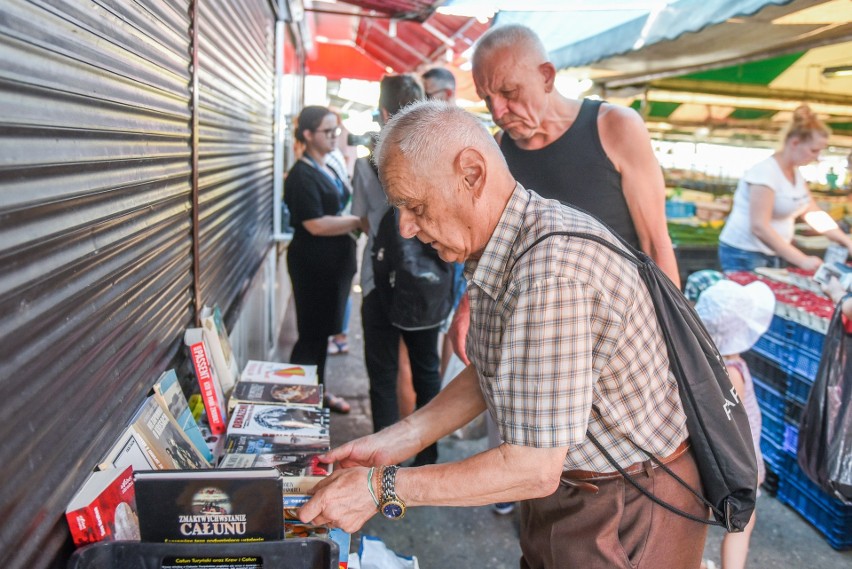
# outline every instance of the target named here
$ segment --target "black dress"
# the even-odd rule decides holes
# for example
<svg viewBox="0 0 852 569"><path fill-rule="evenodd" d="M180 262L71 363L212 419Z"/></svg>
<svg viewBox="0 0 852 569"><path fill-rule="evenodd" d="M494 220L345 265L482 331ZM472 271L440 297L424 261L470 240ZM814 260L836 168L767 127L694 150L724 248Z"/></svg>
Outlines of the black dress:
<svg viewBox="0 0 852 569"><path fill-rule="evenodd" d="M351 195L344 184L335 184L331 177L301 159L291 169L285 181L284 200L290 211L294 234L287 253L287 262L294 295L299 336L290 358L292 363L317 365L320 381L324 379L324 366L326 357L328 337L341 331L345 309L356 268L356 242L350 235L330 236L314 236L304 228L303 222L324 216L340 214Z"/></svg>

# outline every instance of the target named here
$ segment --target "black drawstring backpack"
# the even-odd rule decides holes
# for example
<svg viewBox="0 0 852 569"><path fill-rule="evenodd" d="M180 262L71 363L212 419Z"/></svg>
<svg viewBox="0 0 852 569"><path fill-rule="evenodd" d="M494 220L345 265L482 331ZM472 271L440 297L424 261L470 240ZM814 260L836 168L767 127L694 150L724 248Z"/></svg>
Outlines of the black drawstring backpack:
<svg viewBox="0 0 852 569"><path fill-rule="evenodd" d="M565 231L545 234L519 254L515 263L533 247L545 239L557 235L592 240L631 261L636 267L651 297L667 349L672 373L676 379L686 418L686 425L702 482L703 494L690 486L652 455L634 443L653 462L687 488L711 509L714 520L699 518L666 503L644 489L620 467L593 435L588 433L590 440L625 479L654 502L679 515L698 522L724 527L728 532L741 532L750 520L755 506L757 481L757 465L747 414L730 380L723 360L696 312L680 291L647 255L635 249L614 234L621 242L623 249L595 234Z"/></svg>

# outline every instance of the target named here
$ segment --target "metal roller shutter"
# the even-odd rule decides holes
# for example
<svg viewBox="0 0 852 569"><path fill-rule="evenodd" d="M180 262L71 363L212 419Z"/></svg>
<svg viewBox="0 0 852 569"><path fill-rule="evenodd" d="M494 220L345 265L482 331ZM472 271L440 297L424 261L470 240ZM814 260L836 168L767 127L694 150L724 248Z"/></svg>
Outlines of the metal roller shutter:
<svg viewBox="0 0 852 569"><path fill-rule="evenodd" d="M182 329L192 323L191 202L190 12L188 0L148 0L40 1L5 0L0 11L0 238L0 473L0 567L48 567L68 540L64 506L143 399L148 388L178 352Z"/></svg>
<svg viewBox="0 0 852 569"><path fill-rule="evenodd" d="M203 303L219 303L225 311L234 308L240 294L261 263L272 242L272 217L274 86L274 15L267 0L247 0L240 2L218 0L201 2L198 7L199 115L199 198L200 295Z"/></svg>

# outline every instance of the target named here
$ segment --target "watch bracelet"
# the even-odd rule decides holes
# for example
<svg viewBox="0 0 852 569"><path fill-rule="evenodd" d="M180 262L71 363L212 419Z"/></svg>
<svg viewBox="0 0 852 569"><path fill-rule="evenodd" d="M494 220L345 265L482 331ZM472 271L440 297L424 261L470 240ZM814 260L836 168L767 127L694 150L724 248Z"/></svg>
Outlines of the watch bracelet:
<svg viewBox="0 0 852 569"><path fill-rule="evenodd" d="M383 503L389 500L398 499L395 488L396 473L400 467L396 465L391 465L382 467L381 474L381 502Z"/></svg>

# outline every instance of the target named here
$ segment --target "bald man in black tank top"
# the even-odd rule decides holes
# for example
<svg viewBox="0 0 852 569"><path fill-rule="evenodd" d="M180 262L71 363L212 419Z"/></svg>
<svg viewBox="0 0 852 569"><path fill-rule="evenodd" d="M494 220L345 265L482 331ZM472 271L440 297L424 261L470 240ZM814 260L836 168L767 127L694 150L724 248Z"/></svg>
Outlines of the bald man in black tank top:
<svg viewBox="0 0 852 569"><path fill-rule="evenodd" d="M496 124L508 135L497 138L512 174L521 184L545 197L559 200L595 215L626 240L649 255L674 282L679 285L678 270L665 219L665 187L661 169L653 153L648 132L640 116L631 109L591 100L577 101L562 96L554 87L556 71L538 37L528 28L517 24L490 29L478 42L473 58L473 76L477 91L486 103Z"/></svg>

